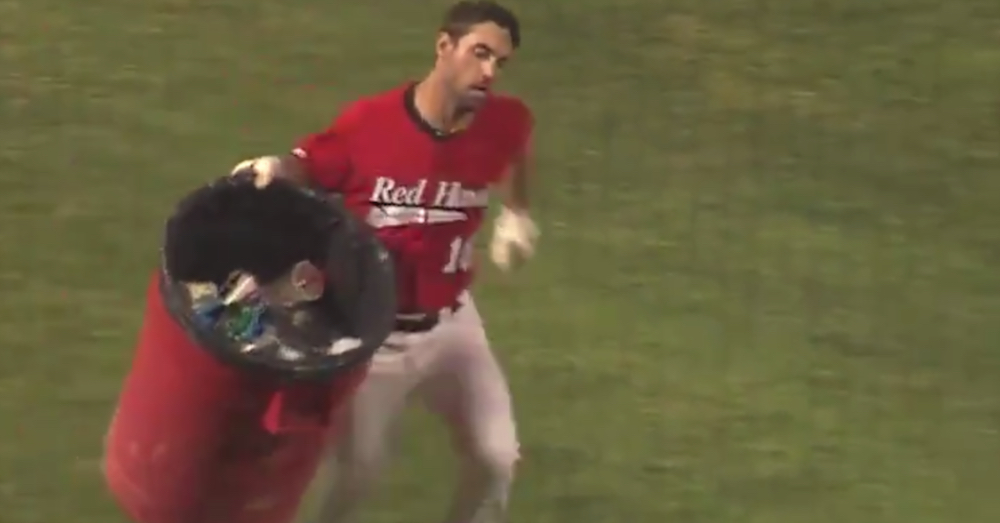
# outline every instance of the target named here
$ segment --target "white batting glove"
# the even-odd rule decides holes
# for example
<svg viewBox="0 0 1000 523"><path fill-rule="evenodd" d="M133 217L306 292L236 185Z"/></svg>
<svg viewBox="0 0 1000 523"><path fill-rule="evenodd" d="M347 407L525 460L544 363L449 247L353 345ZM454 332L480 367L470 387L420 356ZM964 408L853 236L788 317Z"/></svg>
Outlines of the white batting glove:
<svg viewBox="0 0 1000 523"><path fill-rule="evenodd" d="M231 175L235 175L248 172L253 175L254 183L257 188L262 188L267 186L277 177L281 162L277 156L264 156L242 161L235 166L231 171Z"/></svg>
<svg viewBox="0 0 1000 523"><path fill-rule="evenodd" d="M504 207L494 222L494 230L490 248L491 259L495 265L505 272L510 270L520 261L528 259L534 254L535 244L541 232L527 213L519 213Z"/></svg>

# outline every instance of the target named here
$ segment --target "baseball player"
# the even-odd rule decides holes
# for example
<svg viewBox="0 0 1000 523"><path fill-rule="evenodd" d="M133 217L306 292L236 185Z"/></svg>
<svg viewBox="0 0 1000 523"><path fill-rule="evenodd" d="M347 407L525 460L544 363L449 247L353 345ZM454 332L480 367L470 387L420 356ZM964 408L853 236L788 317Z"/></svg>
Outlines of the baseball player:
<svg viewBox="0 0 1000 523"><path fill-rule="evenodd" d="M520 43L520 24L512 12L492 1L458 1L446 13L435 42L435 64L425 78L349 103L327 129L304 138L288 156L262 156L239 163L233 172L251 173L260 187L279 177L317 186L338 196L374 229L394 258L400 307L394 332L374 358L370 374L346 410L346 433L336 446L333 485L321 508L320 523L344 523L372 488L386 465L392 431L409 400L419 399L449 426L453 446L462 463L459 484L444 523L498 522L503 519L519 450L508 385L489 347L482 321L469 291L475 270L473 244L483 222L491 192L499 197L503 206L494 224L489 251L493 262L505 271L532 254L539 231L529 214L527 187L533 121L529 109L520 100L492 92L494 83Z"/></svg>

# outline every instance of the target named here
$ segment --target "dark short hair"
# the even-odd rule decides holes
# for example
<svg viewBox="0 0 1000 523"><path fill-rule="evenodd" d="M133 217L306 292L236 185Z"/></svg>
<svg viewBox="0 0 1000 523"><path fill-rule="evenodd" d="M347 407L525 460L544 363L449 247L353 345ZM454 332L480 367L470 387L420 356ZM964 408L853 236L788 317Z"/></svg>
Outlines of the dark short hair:
<svg viewBox="0 0 1000 523"><path fill-rule="evenodd" d="M511 41L515 49L520 46L521 40L519 20L511 10L491 0L461 0L453 5L446 11L441 24L440 31L455 39L461 38L470 32L473 26L485 23L493 23L507 31L511 37Z"/></svg>

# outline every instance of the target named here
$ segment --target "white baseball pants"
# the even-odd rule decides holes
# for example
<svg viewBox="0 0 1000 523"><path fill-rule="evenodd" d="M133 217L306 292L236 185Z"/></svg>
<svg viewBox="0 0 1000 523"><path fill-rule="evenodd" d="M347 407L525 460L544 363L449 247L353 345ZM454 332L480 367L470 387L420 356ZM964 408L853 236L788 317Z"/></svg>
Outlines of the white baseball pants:
<svg viewBox="0 0 1000 523"><path fill-rule="evenodd" d="M396 426L404 408L412 398L419 398L428 409L443 419L450 429L452 445L461 462L459 483L444 523L500 523L505 517L507 500L519 451L508 384L489 347L482 320L470 295L462 296L463 306L453 313L442 317L438 325L426 333L408 334L394 333L375 355L369 375L345 410L344 431L340 434L330 462L333 484L322 503L319 523L346 523L358 505L372 490L386 466Z"/></svg>

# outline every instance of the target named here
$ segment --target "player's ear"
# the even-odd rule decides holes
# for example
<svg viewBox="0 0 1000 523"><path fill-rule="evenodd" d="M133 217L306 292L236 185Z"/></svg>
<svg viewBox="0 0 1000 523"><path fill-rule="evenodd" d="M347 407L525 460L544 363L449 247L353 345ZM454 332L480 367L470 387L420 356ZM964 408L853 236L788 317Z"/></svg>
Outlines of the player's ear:
<svg viewBox="0 0 1000 523"><path fill-rule="evenodd" d="M441 57L450 53L453 49L455 45L454 39L447 32L441 31L438 35L435 48L437 57Z"/></svg>

